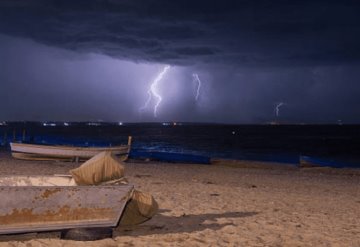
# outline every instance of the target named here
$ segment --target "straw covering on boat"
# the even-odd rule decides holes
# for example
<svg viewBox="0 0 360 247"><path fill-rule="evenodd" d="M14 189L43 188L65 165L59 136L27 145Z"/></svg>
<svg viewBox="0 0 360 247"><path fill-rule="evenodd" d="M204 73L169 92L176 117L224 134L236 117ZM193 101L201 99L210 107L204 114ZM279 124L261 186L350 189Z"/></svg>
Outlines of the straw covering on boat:
<svg viewBox="0 0 360 247"><path fill-rule="evenodd" d="M152 218L156 213L158 209L158 205L157 203L151 194L142 192L135 189L131 198L125 208L122 217L120 221L120 225L124 226L135 225L140 224Z"/></svg>
<svg viewBox="0 0 360 247"><path fill-rule="evenodd" d="M98 154L75 169L69 170L77 185L97 185L120 180L124 177L124 173L125 167L119 159L109 151L105 151ZM152 218L156 213L158 209L158 205L157 203L151 194L142 192L137 190L134 190L131 197L126 206L120 221L120 225L136 225L144 222Z"/></svg>
<svg viewBox="0 0 360 247"><path fill-rule="evenodd" d="M75 169L70 170L70 173L73 177L77 185L96 185L108 181L118 179L124 176L124 167L118 159L109 151L99 153L92 158L84 163L79 167Z"/></svg>

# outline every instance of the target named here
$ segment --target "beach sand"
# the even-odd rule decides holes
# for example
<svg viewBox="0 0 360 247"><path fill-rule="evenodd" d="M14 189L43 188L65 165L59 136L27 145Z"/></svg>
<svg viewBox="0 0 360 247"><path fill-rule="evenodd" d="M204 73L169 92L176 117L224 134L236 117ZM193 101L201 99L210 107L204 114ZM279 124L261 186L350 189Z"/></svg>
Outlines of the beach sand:
<svg viewBox="0 0 360 247"><path fill-rule="evenodd" d="M263 168L262 163L242 161L242 165L236 166L233 161L229 167L223 164L211 165L197 165L148 162L134 162L126 163L125 177L139 190L152 193L159 204L159 211L153 219L141 225L131 228L119 228L115 230L113 239L107 239L91 242L82 242L61 240L56 236L38 235L27 235L1 239L0 246L91 246L231 246L360 246L360 173L345 172L323 169L300 169L275 165L268 169ZM53 162L36 162L13 160L8 153L0 153L0 175L19 174L66 174L71 169L80 165L75 163ZM251 168L254 163L256 168Z"/></svg>

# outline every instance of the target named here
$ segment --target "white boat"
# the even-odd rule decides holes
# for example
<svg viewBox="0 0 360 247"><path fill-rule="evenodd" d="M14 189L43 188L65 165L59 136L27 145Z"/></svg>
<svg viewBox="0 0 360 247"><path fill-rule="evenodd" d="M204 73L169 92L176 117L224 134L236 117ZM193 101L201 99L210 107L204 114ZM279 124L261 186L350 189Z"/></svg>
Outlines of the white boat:
<svg viewBox="0 0 360 247"><path fill-rule="evenodd" d="M26 160L70 160L74 161L85 160L89 159L99 153L105 151L110 151L117 156L121 157L122 160L126 160L130 151L132 138L133 137L129 136L127 145L116 146L108 147L82 147L64 146L42 145L33 144L17 143L10 143L12 155L14 158Z"/></svg>

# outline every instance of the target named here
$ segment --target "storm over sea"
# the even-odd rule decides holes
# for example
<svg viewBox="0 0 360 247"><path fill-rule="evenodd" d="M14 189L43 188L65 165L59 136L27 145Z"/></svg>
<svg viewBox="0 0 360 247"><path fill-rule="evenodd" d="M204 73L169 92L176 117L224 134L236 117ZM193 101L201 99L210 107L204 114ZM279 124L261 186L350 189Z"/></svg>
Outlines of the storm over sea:
<svg viewBox="0 0 360 247"><path fill-rule="evenodd" d="M156 153L176 155L187 155L198 157L271 161L298 164L300 155L319 157L337 162L341 166L360 167L360 125L233 125L211 124L169 123L107 123L101 122L83 123L69 123L49 122L45 123L35 122L17 122L15 123L7 123L0 126L1 142L4 148L9 148L8 144L12 141L40 144L84 146L115 146L127 143L128 136L132 136L132 147L130 155L133 159Z"/></svg>

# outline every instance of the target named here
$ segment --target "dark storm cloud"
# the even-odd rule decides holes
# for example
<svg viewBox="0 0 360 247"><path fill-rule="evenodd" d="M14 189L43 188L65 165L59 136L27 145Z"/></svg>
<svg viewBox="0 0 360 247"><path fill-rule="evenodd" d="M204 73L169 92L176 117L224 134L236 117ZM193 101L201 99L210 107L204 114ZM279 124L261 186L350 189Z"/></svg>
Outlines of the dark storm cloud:
<svg viewBox="0 0 360 247"><path fill-rule="evenodd" d="M360 42L360 1L352 1L317 0L311 1L296 0L290 1L249 1L207 1L185 0L179 1L157 0L98 1L94 0L61 1L39 0L16 0L4 1L0 2L0 32L8 35L29 38L48 45L85 52L96 52L119 58L140 61L148 61L173 64L216 63L236 64L244 66L323 65L350 63L357 63L360 59L360 50L357 46Z"/></svg>
<svg viewBox="0 0 360 247"><path fill-rule="evenodd" d="M360 123L360 83L360 65L356 64L351 65L260 67L244 67L240 66L212 64L196 66L173 66L159 83L158 92L163 98L158 110L158 117L154 118L153 113L155 98L141 114L139 110L146 102L150 84L165 65L149 63L133 63L95 54L79 53L43 45L30 40L0 35L0 120L32 120L95 121L99 119L107 121L177 121L243 123L263 123L273 121L296 123L336 123L341 120L345 123ZM195 99L197 85L193 80L193 73L197 73L202 82L199 98ZM277 118L274 113L274 107L277 102L285 102Z"/></svg>
<svg viewBox="0 0 360 247"><path fill-rule="evenodd" d="M57 120L158 121L184 121L246 123L261 123L273 121L296 123L335 123L340 119L345 123L360 123L360 48L360 1L316 0L312 1L298 0L289 1L247 0L232 1L148 0L107 1L85 0L70 1L32 0L0 0L0 120ZM144 112L139 113L139 109L146 101L150 84L166 64L173 66L159 84L158 92L163 96L156 119L153 115L154 99ZM193 81L192 73L197 73L203 82L198 100L195 99L196 85ZM274 114L274 106L280 102L284 102L278 117Z"/></svg>
<svg viewBox="0 0 360 247"><path fill-rule="evenodd" d="M145 99L149 82L162 66L151 64L138 64L93 54L81 54L42 45L32 41L0 35L0 120L12 121L21 120L44 121L54 120L63 121L95 121L101 119L105 121L135 121L139 119L138 109Z"/></svg>
<svg viewBox="0 0 360 247"><path fill-rule="evenodd" d="M200 119L206 119L207 121L245 123L264 123L272 121L277 121L285 123L329 123L336 124L338 119L346 123L360 123L360 86L359 82L360 74L360 65L352 66L284 67L275 69L271 68L260 69L256 68L226 68L220 69L216 66L208 68L208 72L199 74L200 78L205 82L200 95L200 102L196 105ZM280 109L278 118L275 114L275 105L280 102L286 103ZM190 103L187 107L187 112L193 113ZM216 73L209 72L216 69Z"/></svg>

